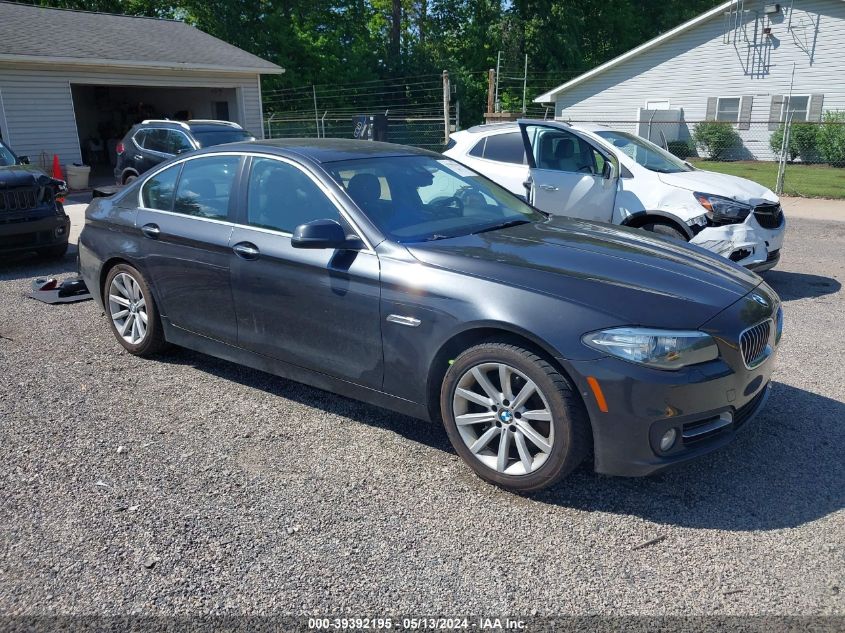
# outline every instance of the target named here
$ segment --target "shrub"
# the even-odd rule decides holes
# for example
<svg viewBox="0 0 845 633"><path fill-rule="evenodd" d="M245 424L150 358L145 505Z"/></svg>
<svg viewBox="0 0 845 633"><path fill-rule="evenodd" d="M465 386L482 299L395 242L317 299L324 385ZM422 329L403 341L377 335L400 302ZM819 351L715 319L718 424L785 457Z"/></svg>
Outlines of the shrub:
<svg viewBox="0 0 845 633"><path fill-rule="evenodd" d="M697 146L701 147L711 160L718 160L723 157L727 151L739 145L740 139L738 134L730 123L724 122L709 121L696 124L693 131L693 139Z"/></svg>
<svg viewBox="0 0 845 633"><path fill-rule="evenodd" d="M788 155L789 160L794 160L799 157L806 162L812 162L816 160L818 155L818 143L819 125L814 123L793 123L790 133ZM780 155L786 126L782 123L773 133L770 138L770 147L775 154Z"/></svg>
<svg viewBox="0 0 845 633"><path fill-rule="evenodd" d="M694 149L688 140L676 140L667 142L668 147L668 151L680 159L684 160L695 154Z"/></svg>
<svg viewBox="0 0 845 633"><path fill-rule="evenodd" d="M845 112L839 111L826 111L824 115L823 119L818 131L818 147L822 160L834 166L845 166Z"/></svg>

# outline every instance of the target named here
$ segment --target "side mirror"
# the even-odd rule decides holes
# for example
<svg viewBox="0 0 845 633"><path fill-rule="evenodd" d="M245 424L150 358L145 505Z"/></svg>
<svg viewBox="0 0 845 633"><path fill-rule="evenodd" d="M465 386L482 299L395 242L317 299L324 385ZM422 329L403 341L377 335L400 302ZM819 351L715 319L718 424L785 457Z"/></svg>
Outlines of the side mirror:
<svg viewBox="0 0 845 633"><path fill-rule="evenodd" d="M28 156L24 155L22 156L18 156L18 164L24 165L28 165L30 164L30 160Z"/></svg>
<svg viewBox="0 0 845 633"><path fill-rule="evenodd" d="M602 173L602 177L607 180L614 180L617 176L619 172L618 165L610 160L606 160L603 166Z"/></svg>
<svg viewBox="0 0 845 633"><path fill-rule="evenodd" d="M297 226L291 239L291 244L294 248L317 249L339 249L356 250L363 247L361 240L356 237L348 238L342 226L337 221L329 219L319 219Z"/></svg>

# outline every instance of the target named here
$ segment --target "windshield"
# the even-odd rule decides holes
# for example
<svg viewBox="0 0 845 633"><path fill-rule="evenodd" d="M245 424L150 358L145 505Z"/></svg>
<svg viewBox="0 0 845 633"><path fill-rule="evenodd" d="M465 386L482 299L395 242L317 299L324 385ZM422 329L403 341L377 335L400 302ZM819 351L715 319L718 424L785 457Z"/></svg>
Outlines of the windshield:
<svg viewBox="0 0 845 633"><path fill-rule="evenodd" d="M17 161L14 155L1 141L0 143L0 167L5 166L10 166L15 165Z"/></svg>
<svg viewBox="0 0 845 633"><path fill-rule="evenodd" d="M371 158L345 161L324 165L335 180L342 184L351 197L384 234L394 241L406 243L443 239L543 220L545 216L533 209L516 196L453 160L422 156Z"/></svg>
<svg viewBox="0 0 845 633"><path fill-rule="evenodd" d="M594 133L605 140L631 158L637 163L649 170L661 173L675 173L685 171L692 171L692 168L680 159L656 145L638 136L629 133L610 130L602 130Z"/></svg>
<svg viewBox="0 0 845 633"><path fill-rule="evenodd" d="M206 147L228 143L256 140L250 133L244 130L225 128L220 130L202 131L194 131L193 135L201 147Z"/></svg>

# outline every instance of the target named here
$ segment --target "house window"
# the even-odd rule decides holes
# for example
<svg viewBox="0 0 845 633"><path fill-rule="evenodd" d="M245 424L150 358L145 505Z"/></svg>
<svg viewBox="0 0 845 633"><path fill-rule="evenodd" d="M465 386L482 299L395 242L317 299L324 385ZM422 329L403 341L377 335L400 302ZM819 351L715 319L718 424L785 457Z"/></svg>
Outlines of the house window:
<svg viewBox="0 0 845 633"><path fill-rule="evenodd" d="M790 113L793 121L799 121L804 122L808 120L809 96L805 95L798 96L794 95L790 97L785 97L783 102L781 120L785 121Z"/></svg>
<svg viewBox="0 0 845 633"><path fill-rule="evenodd" d="M736 123L739 119L740 101L739 97L724 98L720 97L717 102L716 120L720 121Z"/></svg>

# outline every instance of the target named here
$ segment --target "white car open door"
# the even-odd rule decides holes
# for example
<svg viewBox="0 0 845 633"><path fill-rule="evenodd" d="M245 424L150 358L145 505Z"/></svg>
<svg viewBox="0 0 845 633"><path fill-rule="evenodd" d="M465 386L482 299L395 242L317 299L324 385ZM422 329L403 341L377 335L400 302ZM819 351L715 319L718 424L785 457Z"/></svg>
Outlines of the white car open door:
<svg viewBox="0 0 845 633"><path fill-rule="evenodd" d="M576 132L566 123L543 121L519 120L519 124L522 134L529 166L530 176L526 184L530 202L539 209L554 214L606 222L612 221L617 187L618 163L613 156Z"/></svg>

